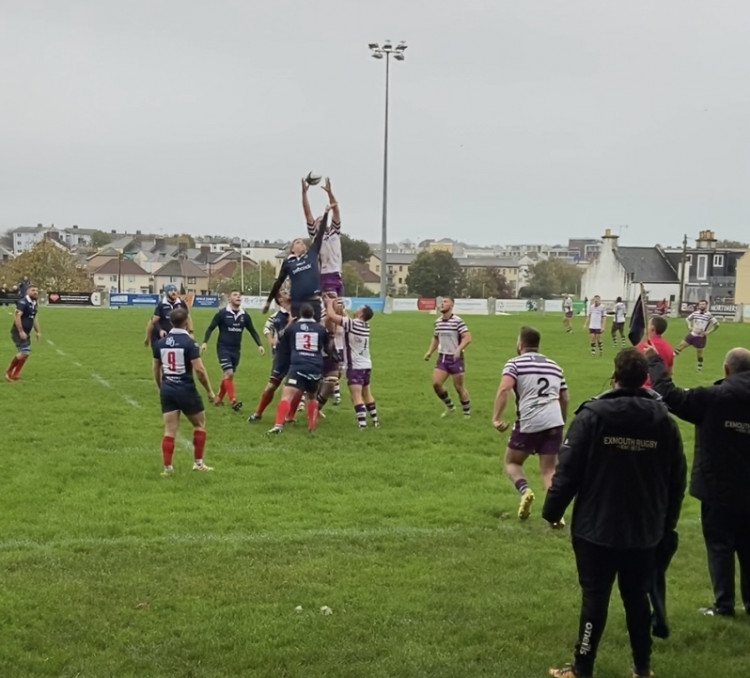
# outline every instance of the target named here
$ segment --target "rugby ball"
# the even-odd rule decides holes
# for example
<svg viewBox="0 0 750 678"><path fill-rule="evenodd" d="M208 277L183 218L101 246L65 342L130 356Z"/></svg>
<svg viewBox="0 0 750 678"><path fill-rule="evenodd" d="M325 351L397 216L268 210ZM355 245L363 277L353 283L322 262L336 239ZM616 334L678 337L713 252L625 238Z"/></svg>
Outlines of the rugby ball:
<svg viewBox="0 0 750 678"><path fill-rule="evenodd" d="M319 184L322 178L320 175L316 175L311 170L305 177L305 181L308 185L313 186Z"/></svg>

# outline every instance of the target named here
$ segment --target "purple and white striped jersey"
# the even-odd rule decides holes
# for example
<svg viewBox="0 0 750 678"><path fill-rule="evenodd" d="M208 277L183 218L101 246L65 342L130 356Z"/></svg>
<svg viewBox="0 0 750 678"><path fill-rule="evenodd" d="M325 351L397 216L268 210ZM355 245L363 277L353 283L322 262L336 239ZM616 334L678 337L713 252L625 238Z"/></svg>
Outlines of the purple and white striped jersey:
<svg viewBox="0 0 750 678"><path fill-rule="evenodd" d="M345 357L347 368L358 370L372 368L369 346L370 329L368 323L360 319L345 317L342 326L344 331L345 341Z"/></svg>
<svg viewBox="0 0 750 678"><path fill-rule="evenodd" d="M532 433L546 430L564 425L559 399L561 391L568 390L562 370L556 362L539 353L528 352L511 359L505 365L502 374L512 377L515 381L514 390L516 400L517 422L521 433Z"/></svg>
<svg viewBox="0 0 750 678"><path fill-rule="evenodd" d="M457 350L463 335L468 332L468 328L462 319L458 316L453 314L447 318L440 317L435 321L434 328L434 337L438 338L439 342L438 351L441 354L453 355Z"/></svg>
<svg viewBox="0 0 750 678"><path fill-rule="evenodd" d="M331 222L328 226L322 240L319 253L320 269L321 274L341 273L343 264L342 258L341 241L340 235L341 231L341 223ZM316 233L319 226L317 221L312 224L308 224L307 228L309 236L314 239Z"/></svg>
<svg viewBox="0 0 750 678"><path fill-rule="evenodd" d="M603 304L595 305L591 304L589 308L589 319L588 328L591 330L602 330L606 316L606 309Z"/></svg>
<svg viewBox="0 0 750 678"><path fill-rule="evenodd" d="M691 334L695 336L703 336L719 322L716 319L710 312L706 311L705 312L695 311L688 316L686 320Z"/></svg>

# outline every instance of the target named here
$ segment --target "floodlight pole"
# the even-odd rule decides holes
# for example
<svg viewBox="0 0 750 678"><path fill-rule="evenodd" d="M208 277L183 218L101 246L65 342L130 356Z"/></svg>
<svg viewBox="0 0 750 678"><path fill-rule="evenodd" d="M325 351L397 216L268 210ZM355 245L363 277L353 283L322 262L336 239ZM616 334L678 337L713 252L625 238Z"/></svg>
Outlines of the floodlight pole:
<svg viewBox="0 0 750 678"><path fill-rule="evenodd" d="M385 306L388 289L387 238L388 175L389 124L389 98L390 76L390 58L392 53L397 60L403 61L406 45L403 41L394 47L388 39L381 46L376 43L369 44L373 57L379 59L385 58L386 69L385 88L384 135L383 168L382 217L381 237L380 296Z"/></svg>

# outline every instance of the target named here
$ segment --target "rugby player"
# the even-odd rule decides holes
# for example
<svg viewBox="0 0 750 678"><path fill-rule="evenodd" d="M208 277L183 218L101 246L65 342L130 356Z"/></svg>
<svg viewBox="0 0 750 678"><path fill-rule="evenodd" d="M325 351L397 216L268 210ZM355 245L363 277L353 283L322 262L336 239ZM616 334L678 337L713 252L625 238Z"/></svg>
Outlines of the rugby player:
<svg viewBox="0 0 750 678"><path fill-rule="evenodd" d="M522 465L531 454L538 454L544 489L548 490L551 485L563 436L563 427L567 417L568 401L568 392L562 369L557 363L539 352L541 335L535 328L521 327L517 343L518 356L508 361L503 369L501 381L496 396L492 424L499 431L504 432L510 425L502 418L511 390L515 393L517 417L505 452L505 470L521 497L518 512L519 520L528 519L535 496L528 484ZM565 522L561 520L552 527L563 527Z"/></svg>
<svg viewBox="0 0 750 678"><path fill-rule="evenodd" d="M189 309L187 303L178 296L176 285L171 283L164 286L164 296L160 299L155 308L152 316L147 324L144 342L145 346L153 345L157 340L166 336L173 326L170 320L170 315L172 311L178 308L182 308L188 313L188 317L186 327L187 331L191 336L193 333L192 320L189 314Z"/></svg>
<svg viewBox="0 0 750 678"><path fill-rule="evenodd" d="M626 339L624 333L625 320L627 315L626 310L626 306L619 295L614 306L614 317L611 329L611 336L614 348L618 349L617 338L617 331L620 335L620 343L623 348L626 346Z"/></svg>
<svg viewBox="0 0 750 678"><path fill-rule="evenodd" d="M200 357L200 350L197 344L187 331L188 314L186 309L176 308L169 317L172 327L166 336L156 341L153 346L153 369L155 382L159 388L164 425L164 434L162 440L163 476L169 476L173 474L172 460L180 413L184 414L193 426L193 442L194 458L193 471L212 471L212 467L206 466L203 459L206 438L204 406L196 387L194 376L194 372L206 391L210 400L216 400L206 370Z"/></svg>
<svg viewBox="0 0 750 678"><path fill-rule="evenodd" d="M601 303L601 299L599 295L595 295L589 308L585 327L588 329L590 340L590 349L591 355L597 355L597 346L599 355L603 356L603 349L601 337L606 325L606 309Z"/></svg>
<svg viewBox="0 0 750 678"><path fill-rule="evenodd" d="M686 336L678 345L673 352L677 357L683 350L689 346L693 346L696 350L697 364L697 371L702 372L704 357L704 352L707 342L707 336L719 328L718 320L708 311L708 304L706 300L699 301L697 310L689 315L686 320L690 332Z"/></svg>
<svg viewBox="0 0 750 678"><path fill-rule="evenodd" d="M571 320L573 316L573 298L569 293L565 298L563 302L563 308L564 314L563 321L563 325L568 334L573 332Z"/></svg>
<svg viewBox="0 0 750 678"><path fill-rule="evenodd" d="M26 288L25 295L16 302L16 308L10 332L11 338L16 348L16 353L5 372L5 380L10 381L16 381L20 379L20 373L31 352L31 332L34 331L37 341L41 340L41 330L37 319L38 309L38 288L30 283Z"/></svg>
<svg viewBox="0 0 750 678"><path fill-rule="evenodd" d="M320 247L319 257L320 269L320 283L322 292L334 292L338 298L344 297L344 292L342 275L341 222L339 206L332 192L330 179L326 178L322 188L327 194L332 213L330 225L325 229ZM309 186L303 178L302 183L302 199L309 238L314 240L324 217L314 218L310 206L307 193Z"/></svg>
<svg viewBox="0 0 750 678"><path fill-rule="evenodd" d="M229 302L227 306L216 313L205 333L203 343L201 347L201 355L207 348L207 344L214 329L218 328L219 332L217 343L217 355L223 372L223 376L219 392L215 401L215 405L222 405L225 393L229 398L233 410L239 411L244 403L236 399L234 379L234 374L240 361L241 343L244 329L248 331L258 347L258 351L262 357L265 353L260 338L254 327L251 317L241 306L241 296L239 290L232 290L229 295Z"/></svg>

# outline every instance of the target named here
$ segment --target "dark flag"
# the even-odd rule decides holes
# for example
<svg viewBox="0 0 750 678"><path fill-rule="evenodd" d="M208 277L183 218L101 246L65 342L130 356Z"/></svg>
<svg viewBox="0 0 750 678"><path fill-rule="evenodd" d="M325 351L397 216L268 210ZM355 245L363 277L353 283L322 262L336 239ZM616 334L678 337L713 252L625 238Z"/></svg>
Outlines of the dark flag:
<svg viewBox="0 0 750 678"><path fill-rule="evenodd" d="M644 309L644 303L643 296L639 295L636 305L631 315L630 320L628 338L633 346L637 346L642 340L644 336L646 327L646 321Z"/></svg>

